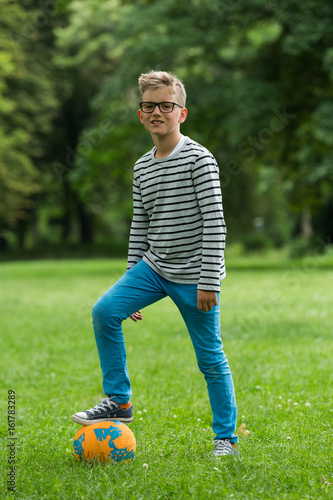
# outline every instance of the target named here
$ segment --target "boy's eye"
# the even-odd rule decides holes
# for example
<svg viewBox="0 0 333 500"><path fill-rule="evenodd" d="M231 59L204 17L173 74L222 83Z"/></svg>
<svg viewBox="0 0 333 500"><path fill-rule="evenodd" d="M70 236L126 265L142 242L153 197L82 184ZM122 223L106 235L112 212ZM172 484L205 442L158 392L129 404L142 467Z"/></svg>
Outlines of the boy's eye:
<svg viewBox="0 0 333 500"><path fill-rule="evenodd" d="M160 109L163 111L171 111L173 107L173 104L167 102L164 102L160 103Z"/></svg>

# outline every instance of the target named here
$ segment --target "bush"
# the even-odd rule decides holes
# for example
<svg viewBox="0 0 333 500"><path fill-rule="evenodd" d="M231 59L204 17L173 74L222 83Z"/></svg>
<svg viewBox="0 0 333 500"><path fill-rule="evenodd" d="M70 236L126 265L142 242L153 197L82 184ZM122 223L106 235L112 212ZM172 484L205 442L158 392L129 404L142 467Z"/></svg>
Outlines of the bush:
<svg viewBox="0 0 333 500"><path fill-rule="evenodd" d="M300 236L291 241L289 245L289 254L290 258L295 259L302 258L311 255L325 252L325 246L320 245L317 238L305 238L304 236Z"/></svg>
<svg viewBox="0 0 333 500"><path fill-rule="evenodd" d="M265 234L263 233L256 233L244 237L243 242L245 252L246 251L257 251L266 250L272 248L273 246L272 240Z"/></svg>

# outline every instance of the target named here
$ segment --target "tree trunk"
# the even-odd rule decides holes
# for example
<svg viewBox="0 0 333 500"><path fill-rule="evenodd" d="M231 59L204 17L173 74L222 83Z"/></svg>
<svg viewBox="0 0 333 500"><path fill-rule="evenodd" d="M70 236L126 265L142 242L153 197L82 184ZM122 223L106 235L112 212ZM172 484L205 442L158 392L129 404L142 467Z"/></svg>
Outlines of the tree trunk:
<svg viewBox="0 0 333 500"><path fill-rule="evenodd" d="M22 219L18 220L16 233L17 239L17 245L20 250L24 250L25 246L28 224L26 219Z"/></svg>
<svg viewBox="0 0 333 500"><path fill-rule="evenodd" d="M73 197L76 197L76 194L72 192L70 185L65 178L63 181L63 213L61 221L62 237L63 243L67 243L71 235L72 230L73 214L73 208L75 208L75 204L73 207L73 200L72 202Z"/></svg>
<svg viewBox="0 0 333 500"><path fill-rule="evenodd" d="M301 226L301 235L309 240L313 235L312 217L310 208L305 208L302 213Z"/></svg>
<svg viewBox="0 0 333 500"><path fill-rule="evenodd" d="M78 201L77 210L78 208L78 218L80 226L80 237L81 243L93 243L94 239L93 222L93 214L89 213L86 208L84 204L80 201Z"/></svg>

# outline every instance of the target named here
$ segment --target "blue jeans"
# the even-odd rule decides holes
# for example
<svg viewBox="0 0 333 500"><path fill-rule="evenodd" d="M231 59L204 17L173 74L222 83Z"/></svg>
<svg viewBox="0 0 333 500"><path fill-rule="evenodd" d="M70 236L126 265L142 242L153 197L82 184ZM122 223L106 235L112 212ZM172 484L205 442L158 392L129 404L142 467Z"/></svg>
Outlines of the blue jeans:
<svg viewBox="0 0 333 500"><path fill-rule="evenodd" d="M197 307L197 285L180 284L167 280L158 274L147 264L142 259L107 291L100 298L93 307L93 324L103 377L103 391L118 403L126 403L131 399L132 394L127 365L125 343L122 328L122 321L135 312L167 296L171 298L178 308L185 322L193 344L197 359L198 365L206 380L213 417L212 427L217 439L228 438L234 443L238 442L238 437L234 434L236 423L237 412L234 388L231 372L223 348L220 332L220 312L219 305L213 307L212 311L206 312L200 311Z"/></svg>

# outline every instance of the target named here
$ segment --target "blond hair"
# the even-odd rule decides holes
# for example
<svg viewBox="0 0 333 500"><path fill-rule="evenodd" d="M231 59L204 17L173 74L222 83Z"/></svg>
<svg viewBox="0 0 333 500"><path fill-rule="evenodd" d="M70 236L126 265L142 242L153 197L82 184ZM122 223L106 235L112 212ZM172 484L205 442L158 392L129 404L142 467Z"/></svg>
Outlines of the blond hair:
<svg viewBox="0 0 333 500"><path fill-rule="evenodd" d="M139 83L140 99L143 95L148 89L156 90L154 89L169 87L172 94L176 94L176 98L178 102L181 106L185 107L186 101L186 93L184 85L176 76L168 72L164 71L150 71L149 73L141 74L139 78Z"/></svg>

